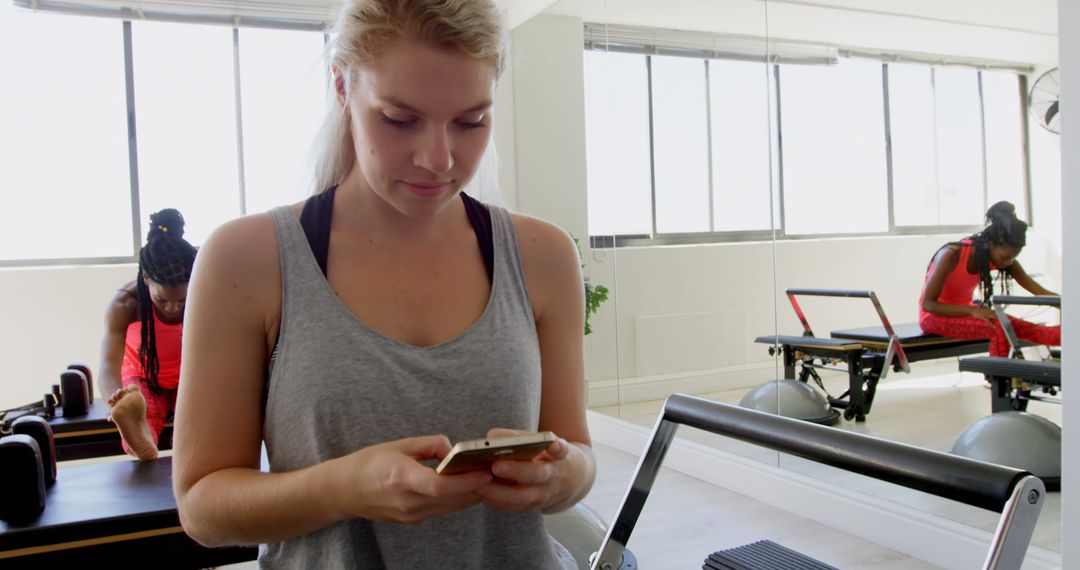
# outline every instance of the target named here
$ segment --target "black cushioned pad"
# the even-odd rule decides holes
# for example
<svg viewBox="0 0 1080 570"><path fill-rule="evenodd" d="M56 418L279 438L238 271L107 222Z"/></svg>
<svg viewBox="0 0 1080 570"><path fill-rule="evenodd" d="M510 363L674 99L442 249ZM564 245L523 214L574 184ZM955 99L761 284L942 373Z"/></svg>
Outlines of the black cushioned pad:
<svg viewBox="0 0 1080 570"><path fill-rule="evenodd" d="M58 461L63 461L124 454L119 433L114 424L106 419L109 414L109 407L105 399L97 398L91 403L87 415L72 417L62 417L62 408L58 408L55 418L47 419L54 435ZM166 423L159 440L159 449L171 449L173 425L170 418Z"/></svg>
<svg viewBox="0 0 1080 570"><path fill-rule="evenodd" d="M923 332L918 323L905 323L903 324L893 325L893 329L901 343L905 348L910 345L941 343L987 343L979 339L966 341ZM888 343L889 337L882 326L873 326L860 328L831 331L831 338L855 340L884 345Z"/></svg>
<svg viewBox="0 0 1080 570"><path fill-rule="evenodd" d="M6 551L34 546L47 545L155 529L178 527L179 521L171 485L171 457L164 457L155 461L145 462L127 460L59 469L56 483L47 490L46 507L37 519L21 525L0 521L0 560ZM4 493L18 491L5 488Z"/></svg>
<svg viewBox="0 0 1080 570"><path fill-rule="evenodd" d="M754 543L734 548L719 551L710 555L702 566L703 570L837 570L837 568L823 563L790 549L768 540L763 540Z"/></svg>
<svg viewBox="0 0 1080 570"><path fill-rule="evenodd" d="M960 360L959 369L963 371L976 372L991 376L1019 378L1027 382L1038 384L1060 386L1060 362L1050 361L1030 361L1001 357L974 357Z"/></svg>
<svg viewBox="0 0 1080 570"><path fill-rule="evenodd" d="M77 432L83 432L93 430L107 430L116 431L115 425L108 421L109 407L107 402L101 398L96 398L91 404L88 415L72 417L62 417L62 408L57 408L56 416L48 421L55 435Z"/></svg>
<svg viewBox="0 0 1080 570"><path fill-rule="evenodd" d="M120 566L136 564L133 560L144 561L156 568L203 568L254 560L258 554L256 547L206 548L193 541L181 529L171 485L171 458L163 457L156 461L142 462L127 460L59 469L56 483L47 490L46 509L35 520L18 524L0 521L0 567L59 568L77 568L115 565L117 560L129 560Z"/></svg>
<svg viewBox="0 0 1080 570"><path fill-rule="evenodd" d="M755 339L756 343L787 345L799 347L804 347L821 348L842 351L852 351L861 350L863 347L861 343L847 340L813 337L774 335L768 335L759 337Z"/></svg>

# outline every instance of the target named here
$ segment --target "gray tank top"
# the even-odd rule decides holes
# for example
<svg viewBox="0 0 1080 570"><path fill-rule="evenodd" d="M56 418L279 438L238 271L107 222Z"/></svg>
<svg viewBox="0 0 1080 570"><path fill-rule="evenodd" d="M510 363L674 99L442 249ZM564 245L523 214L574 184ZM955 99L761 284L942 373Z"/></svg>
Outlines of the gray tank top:
<svg viewBox="0 0 1080 570"><path fill-rule="evenodd" d="M283 289L278 351L270 376L263 431L271 471L282 472L300 469L379 443L412 436L441 433L455 441L483 437L492 426L537 430L541 391L540 356L533 316L510 215L503 209L491 206L495 262L489 301L479 319L461 335L436 346L416 347L391 339L365 326L335 295L318 266L300 224L291 206L272 210L279 242ZM261 568L376 569L456 568L574 568L572 557L546 533L540 512L510 513L479 505L414 526L357 519L342 522L295 539L261 546L259 560Z"/></svg>

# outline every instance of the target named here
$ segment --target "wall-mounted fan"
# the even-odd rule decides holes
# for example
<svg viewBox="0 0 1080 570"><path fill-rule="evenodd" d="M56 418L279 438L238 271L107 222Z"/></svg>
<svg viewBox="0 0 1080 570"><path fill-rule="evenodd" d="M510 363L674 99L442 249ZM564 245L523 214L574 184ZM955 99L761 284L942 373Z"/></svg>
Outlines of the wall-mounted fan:
<svg viewBox="0 0 1080 570"><path fill-rule="evenodd" d="M1031 116L1044 128L1056 134L1060 132L1060 121L1059 106L1060 92L1059 71L1056 67L1044 73L1037 78L1029 94L1028 105Z"/></svg>

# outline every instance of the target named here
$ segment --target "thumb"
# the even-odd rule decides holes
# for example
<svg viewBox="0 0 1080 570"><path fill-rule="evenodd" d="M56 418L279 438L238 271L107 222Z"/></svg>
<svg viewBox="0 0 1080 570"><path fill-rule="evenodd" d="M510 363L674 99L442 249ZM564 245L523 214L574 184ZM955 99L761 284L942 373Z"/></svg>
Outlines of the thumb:
<svg viewBox="0 0 1080 570"><path fill-rule="evenodd" d="M442 434L420 436L398 440L397 448L402 453L413 457L419 460L434 459L442 459L451 450L451 445L448 437Z"/></svg>

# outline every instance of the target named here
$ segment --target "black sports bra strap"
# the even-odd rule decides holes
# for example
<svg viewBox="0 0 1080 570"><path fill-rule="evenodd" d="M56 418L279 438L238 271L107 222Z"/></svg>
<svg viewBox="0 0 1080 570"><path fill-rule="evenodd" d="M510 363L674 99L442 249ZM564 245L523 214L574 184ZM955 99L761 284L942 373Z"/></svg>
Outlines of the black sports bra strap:
<svg viewBox="0 0 1080 570"><path fill-rule="evenodd" d="M337 184L320 193L312 196L306 201L301 214L300 221L310 247L324 276L327 274L327 264L331 222L333 207L333 199L337 188Z"/></svg>
<svg viewBox="0 0 1080 570"><path fill-rule="evenodd" d="M333 209L333 200L338 186L334 186L307 199L301 213L300 222L312 252L324 276L326 275L331 221ZM494 261L494 249L491 216L487 206L462 192L461 196L468 218L477 238L489 280L493 281Z"/></svg>
<svg viewBox="0 0 1080 570"><path fill-rule="evenodd" d="M493 235L492 229L491 214L487 207L482 203L463 192L460 193L469 220L476 235L490 282L493 282L494 262Z"/></svg>

